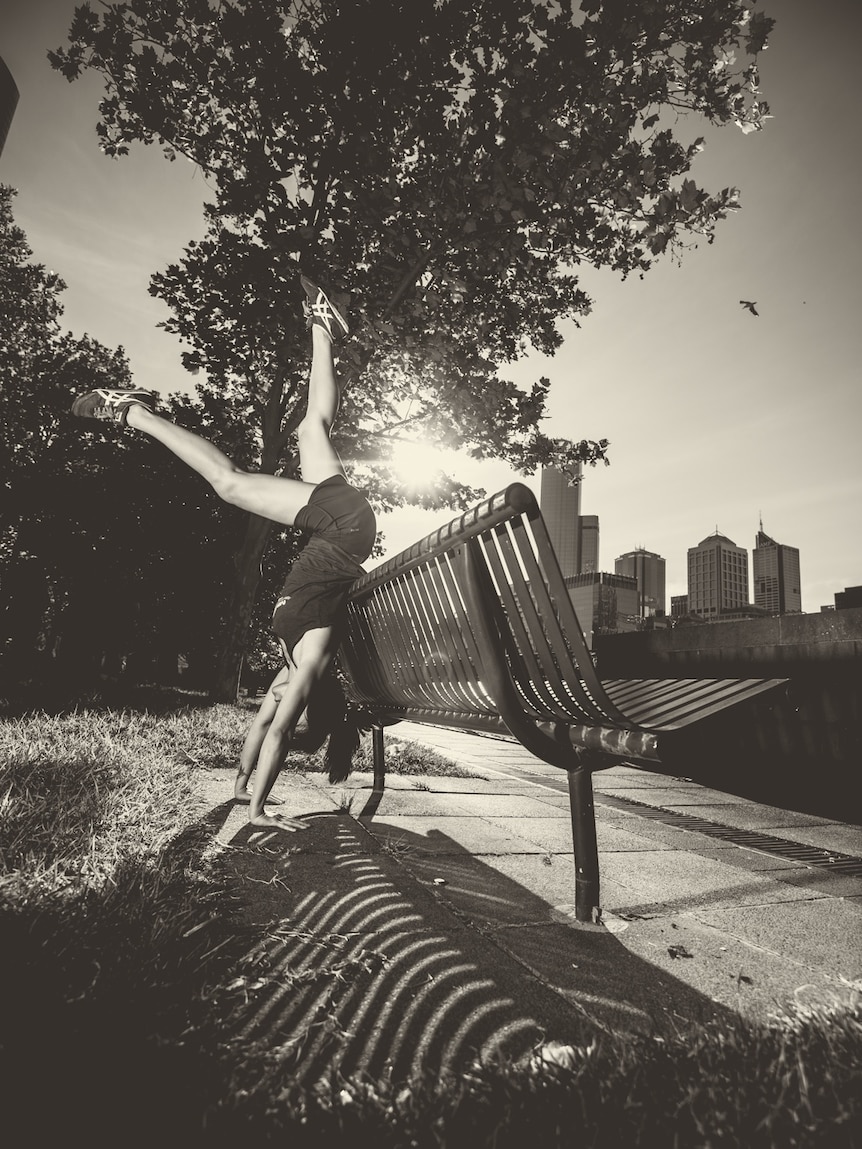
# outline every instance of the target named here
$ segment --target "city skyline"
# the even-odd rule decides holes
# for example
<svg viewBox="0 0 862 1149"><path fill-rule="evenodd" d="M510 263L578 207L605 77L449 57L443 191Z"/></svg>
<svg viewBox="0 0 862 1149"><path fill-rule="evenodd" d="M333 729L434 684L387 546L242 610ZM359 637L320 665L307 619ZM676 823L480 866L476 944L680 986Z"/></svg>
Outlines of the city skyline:
<svg viewBox="0 0 862 1149"><path fill-rule="evenodd" d="M684 138L703 135L707 143L691 174L708 189L740 186L742 210L719 224L714 245L703 243L685 253L679 266L665 259L643 277L620 282L610 273L578 269L595 307L579 326L562 324L563 345L554 360L531 354L500 372L525 387L543 375L550 379L548 434L572 438L608 438L611 466L585 470L581 512L600 518L603 553L615 557L642 545L667 558L667 599L686 591L685 550L713 529L752 545L761 513L775 539L789 539L801 554L802 610L816 612L844 588L862 584L862 544L846 523L862 496L862 473L857 444L862 407L857 373L862 360L860 238L852 223L862 167L858 122L860 79L855 59L862 11L848 0L833 0L813 10L801 0L766 1L762 8L778 22L761 62L762 89L775 115L760 134L744 135L732 126L718 130L694 122L679 127ZM155 326L168 317L166 307L147 293L150 276L181 256L184 246L203 235L202 202L210 192L200 172L183 161L169 165L156 148L138 147L118 162L101 155L95 130L101 86L91 74L70 85L48 65L46 53L65 43L76 0L8 0L0 13L0 51L21 94L0 161L0 180L16 188L15 220L27 235L35 257L67 281L62 328L127 348L136 383L167 393L193 390L194 381L179 365L180 344ZM457 507L424 512L412 508L380 517L386 558L456 516ZM519 476L502 462L458 461L458 476L492 493L519 479L539 494L539 475ZM445 456L436 443L427 443L428 459ZM757 317L738 301L757 301ZM415 474L420 454L407 451Z"/></svg>
<svg viewBox="0 0 862 1149"><path fill-rule="evenodd" d="M800 576L800 557L798 548L777 542L765 533L761 515L749 566L749 551L726 537L718 530L687 551L686 598L694 614L717 616L730 609L754 606L773 614L801 611ZM581 491L583 471L579 466L575 482L555 468L543 468L540 480L539 504L564 580L580 588L579 613L588 608L583 588L587 584L574 576L605 573L635 577L639 591L638 613L641 617L666 614L666 558L640 545L614 559L614 569L603 572L599 556L599 516L581 514ZM713 547L717 541L728 544L737 556L743 555L741 579L734 579L733 601L724 601L713 586L706 596L693 583L692 555Z"/></svg>

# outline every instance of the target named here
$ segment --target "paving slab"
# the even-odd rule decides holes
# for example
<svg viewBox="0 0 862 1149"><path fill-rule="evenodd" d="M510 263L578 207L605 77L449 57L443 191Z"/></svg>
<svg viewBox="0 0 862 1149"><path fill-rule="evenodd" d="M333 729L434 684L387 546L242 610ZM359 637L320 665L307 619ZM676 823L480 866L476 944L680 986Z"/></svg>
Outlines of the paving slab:
<svg viewBox="0 0 862 1149"><path fill-rule="evenodd" d="M532 788L516 793L503 794L495 793L476 794L452 796L450 800L452 808L467 816L480 817L497 824L505 825L508 819L520 823L535 819L547 819L551 814L547 803L538 798L536 789ZM568 810L568 799L564 805ZM559 821L559 815L553 819Z"/></svg>
<svg viewBox="0 0 862 1149"><path fill-rule="evenodd" d="M780 881L781 872L741 870L726 864L719 857L690 852L670 851L645 851L638 855L615 853L604 856L602 868L604 874L615 877L626 894L624 902L612 905L603 897L603 905L612 912L641 912L644 906L652 911L679 912L707 905L736 907L826 897L825 893L798 888Z"/></svg>
<svg viewBox="0 0 862 1149"><path fill-rule="evenodd" d="M391 844L393 849L438 855L475 847L475 853L488 854L535 852L539 847L517 832L504 829L484 819L461 815L456 811L448 815L385 815L369 824L369 831L379 840Z"/></svg>
<svg viewBox="0 0 862 1149"><path fill-rule="evenodd" d="M766 905L725 908L698 908L695 917L725 935L739 937L751 948L759 948L764 952L789 958L803 970L824 973L835 981L862 982L862 948L859 943L862 932L862 900L822 898ZM794 939L791 952L783 941L788 934Z"/></svg>

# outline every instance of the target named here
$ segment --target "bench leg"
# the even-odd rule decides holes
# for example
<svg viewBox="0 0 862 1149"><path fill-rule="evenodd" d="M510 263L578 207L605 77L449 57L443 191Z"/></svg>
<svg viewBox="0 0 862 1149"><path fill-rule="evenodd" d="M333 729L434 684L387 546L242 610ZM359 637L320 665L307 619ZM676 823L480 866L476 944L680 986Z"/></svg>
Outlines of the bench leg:
<svg viewBox="0 0 862 1149"><path fill-rule="evenodd" d="M575 900L576 920L584 922L598 922L600 918L599 887L599 867L591 770L582 768L567 771L568 777L576 875L576 895Z"/></svg>
<svg viewBox="0 0 862 1149"><path fill-rule="evenodd" d="M373 791L382 792L385 786L384 736L383 726L373 726L372 731L373 769Z"/></svg>

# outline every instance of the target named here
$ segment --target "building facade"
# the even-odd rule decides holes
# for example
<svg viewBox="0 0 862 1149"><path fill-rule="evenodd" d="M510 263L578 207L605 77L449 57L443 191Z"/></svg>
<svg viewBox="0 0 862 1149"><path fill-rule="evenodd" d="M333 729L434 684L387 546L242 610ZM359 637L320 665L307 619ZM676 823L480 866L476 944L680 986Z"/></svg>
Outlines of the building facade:
<svg viewBox="0 0 862 1149"><path fill-rule="evenodd" d="M689 611L688 604L688 594L680 595L671 596L671 618L678 619L688 615Z"/></svg>
<svg viewBox="0 0 862 1149"><path fill-rule="evenodd" d="M834 596L834 609L839 610L848 609L856 607L862 607L862 586L846 587L842 592L836 592Z"/></svg>
<svg viewBox="0 0 862 1149"><path fill-rule="evenodd" d="M749 603L748 552L728 538L717 532L688 550L688 608L690 613L706 619L717 618L724 613L747 607Z"/></svg>
<svg viewBox="0 0 862 1149"><path fill-rule="evenodd" d="M639 598L639 614L642 619L666 614L666 565L664 557L640 547L615 559L615 573L635 578L638 584Z"/></svg>
<svg viewBox="0 0 862 1149"><path fill-rule="evenodd" d="M639 629L638 601L638 588L636 578L603 572L590 572L567 577L565 581L573 607L583 630L588 648L592 647L594 635L623 633Z"/></svg>
<svg viewBox="0 0 862 1149"><path fill-rule="evenodd" d="M753 576L754 604L772 615L802 611L799 550L776 542L763 532L762 523L757 534L753 554Z"/></svg>
<svg viewBox="0 0 862 1149"><path fill-rule="evenodd" d="M6 139L19 99L19 92L10 71L0 56L0 153L2 153Z"/></svg>
<svg viewBox="0 0 862 1149"><path fill-rule="evenodd" d="M594 515L580 515L578 521L578 574L595 573L600 570L599 559L599 517Z"/></svg>
<svg viewBox="0 0 862 1149"><path fill-rule="evenodd" d="M543 468L541 473L540 506L552 545L557 556L564 578L575 576L580 570L579 540L580 498L580 482L572 484L562 472L554 468ZM578 478L582 472L578 465Z"/></svg>

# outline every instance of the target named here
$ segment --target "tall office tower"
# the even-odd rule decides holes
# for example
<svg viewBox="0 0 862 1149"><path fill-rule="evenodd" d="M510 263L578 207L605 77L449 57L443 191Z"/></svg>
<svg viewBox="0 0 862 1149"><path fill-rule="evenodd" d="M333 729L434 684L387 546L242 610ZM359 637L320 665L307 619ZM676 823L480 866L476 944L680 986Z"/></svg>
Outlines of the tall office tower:
<svg viewBox="0 0 862 1149"><path fill-rule="evenodd" d="M595 515L581 515L578 520L578 574L599 572L599 518Z"/></svg>
<svg viewBox="0 0 862 1149"><path fill-rule="evenodd" d="M19 97L19 92L12 76L1 56L0 58L0 152L1 154L16 109Z"/></svg>
<svg viewBox="0 0 862 1149"><path fill-rule="evenodd" d="M778 543L764 533L761 521L753 553L754 603L772 615L801 611L801 589L799 554L799 549Z"/></svg>
<svg viewBox="0 0 862 1149"><path fill-rule="evenodd" d="M690 613L707 618L716 618L724 611L731 610L748 605L748 555L745 549L738 546L731 540L717 532L688 550L688 596Z"/></svg>
<svg viewBox="0 0 862 1149"><path fill-rule="evenodd" d="M568 593L584 634L587 646L591 648L595 634L611 634L635 631L638 627L638 592L636 580L630 577L602 572L587 572L565 579Z"/></svg>
<svg viewBox="0 0 862 1149"><path fill-rule="evenodd" d="M558 558L563 576L568 578L580 572L579 532L580 508L580 482L572 485L562 472L554 468L543 468L541 473L540 506L554 550ZM578 476L582 473L579 463Z"/></svg>
<svg viewBox="0 0 862 1149"><path fill-rule="evenodd" d="M638 584L640 617L644 618L665 614L666 580L666 563L662 556L640 547L615 559L615 573L636 578Z"/></svg>

